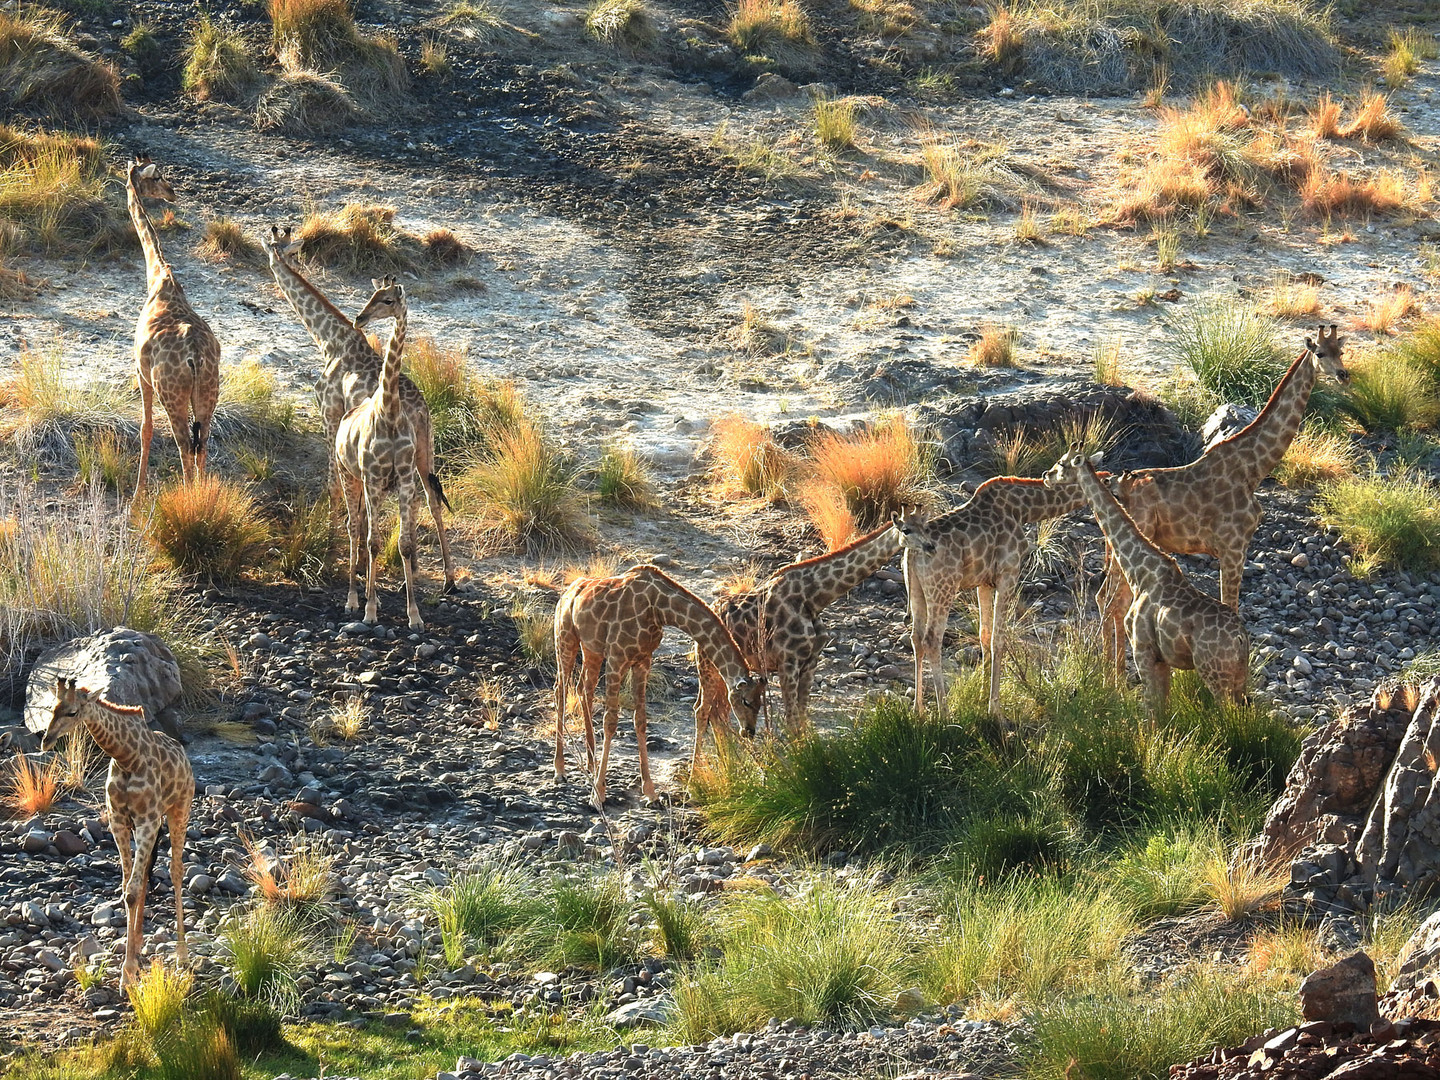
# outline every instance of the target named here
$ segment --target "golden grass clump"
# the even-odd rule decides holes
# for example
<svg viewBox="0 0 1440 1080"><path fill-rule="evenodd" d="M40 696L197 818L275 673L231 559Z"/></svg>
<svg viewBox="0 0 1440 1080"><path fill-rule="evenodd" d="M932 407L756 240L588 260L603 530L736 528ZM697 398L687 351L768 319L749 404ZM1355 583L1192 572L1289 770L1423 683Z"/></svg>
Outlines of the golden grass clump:
<svg viewBox="0 0 1440 1080"><path fill-rule="evenodd" d="M595 39L620 50L633 54L642 52L654 45L658 33L653 16L645 0L595 0L586 12L585 25L588 34Z"/></svg>
<svg viewBox="0 0 1440 1080"><path fill-rule="evenodd" d="M1242 852L1237 852L1228 859L1221 855L1214 856L1207 864L1205 890L1222 916L1229 922L1243 921L1276 904L1289 878L1289 866L1281 868L1267 866L1256 857Z"/></svg>
<svg viewBox="0 0 1440 1080"><path fill-rule="evenodd" d="M1274 475L1279 482L1287 487L1312 487L1322 483L1332 482L1353 475L1359 462L1359 454L1346 436L1306 424L1292 441Z"/></svg>
<svg viewBox="0 0 1440 1080"><path fill-rule="evenodd" d="M529 419L511 429L498 431L485 452L454 482L456 509L476 517L481 531L493 543L514 549L563 549L577 546L591 537L590 521L580 497L575 464Z"/></svg>
<svg viewBox="0 0 1440 1080"><path fill-rule="evenodd" d="M632 447L612 440L602 446L595 472L595 491L602 502L618 507L633 509L644 509L654 506L656 502L654 482L645 459Z"/></svg>
<svg viewBox="0 0 1440 1080"><path fill-rule="evenodd" d="M37 6L0 11L0 98L9 109L24 108L40 109L60 119L97 119L112 116L121 111L118 74L110 64L95 60L74 46L66 37L64 16Z"/></svg>
<svg viewBox="0 0 1440 1080"><path fill-rule="evenodd" d="M1023 55L1024 41L1024 30L1020 22L1007 7L998 5L991 12L990 21L977 34L981 47L981 54L988 60L1002 67L1009 68Z"/></svg>
<svg viewBox="0 0 1440 1080"><path fill-rule="evenodd" d="M238 102L247 99L261 82L262 73L245 38L238 31L225 27L207 15L202 15L187 35L181 79L182 90L199 100Z"/></svg>
<svg viewBox="0 0 1440 1080"><path fill-rule="evenodd" d="M892 514L926 501L925 487L931 477L931 457L902 415L895 416L853 436L826 432L811 445L808 464L815 480L837 492L860 530L869 531L890 520Z"/></svg>
<svg viewBox="0 0 1440 1080"><path fill-rule="evenodd" d="M1371 93L1364 98L1354 117L1349 123L1338 129L1337 135L1343 139L1360 139L1368 143L1373 143L1398 138L1403 130L1401 124L1388 109L1388 100L1383 94Z"/></svg>
<svg viewBox="0 0 1440 1080"><path fill-rule="evenodd" d="M283 859L268 852L254 840L246 838L248 860L244 873L263 902L271 906L315 907L327 900L333 891L336 856L302 833L294 840L291 854Z"/></svg>
<svg viewBox="0 0 1440 1080"><path fill-rule="evenodd" d="M811 480L800 487L798 499L808 518L830 551L837 550L856 537L860 531L856 518L844 496L834 485L820 480Z"/></svg>
<svg viewBox="0 0 1440 1080"><path fill-rule="evenodd" d="M47 254L86 251L133 241L133 233L120 207L106 198L107 172L102 146L92 137L25 129L0 123L0 221L8 224L3 237L4 249L28 249Z"/></svg>
<svg viewBox="0 0 1440 1080"><path fill-rule="evenodd" d="M54 762L42 769L31 763L30 759L24 754L16 754L14 764L6 783L5 805L18 815L28 817L45 814L50 810L57 796L59 787L59 772Z"/></svg>
<svg viewBox="0 0 1440 1080"><path fill-rule="evenodd" d="M272 529L246 488L207 472L193 483L168 486L156 497L148 525L148 535L159 554L178 571L218 580L231 580L258 566L272 540Z"/></svg>
<svg viewBox="0 0 1440 1080"><path fill-rule="evenodd" d="M1403 179L1394 173L1382 171L1370 180L1354 181L1346 172L1318 170L1306 176L1300 183L1299 190L1302 206L1308 211L1320 217L1340 216L1347 217L1391 213L1403 206L1406 200L1406 187Z"/></svg>
<svg viewBox="0 0 1440 1080"><path fill-rule="evenodd" d="M207 221L201 241L196 252L205 258L230 260L239 263L258 266L264 263L265 257L259 244L247 234L242 226L232 219L223 216Z"/></svg>
<svg viewBox="0 0 1440 1080"><path fill-rule="evenodd" d="M734 484L744 494L764 498L772 502L782 501L796 465L795 457L778 444L768 426L749 421L737 415L720 417L713 423L710 453L716 465L720 481L727 486Z"/></svg>
<svg viewBox="0 0 1440 1080"><path fill-rule="evenodd" d="M330 134L345 129L361 115L361 109L348 89L332 77L309 71L282 71L280 75L261 96L256 106L255 123L260 130L277 130L301 136Z"/></svg>
<svg viewBox="0 0 1440 1080"><path fill-rule="evenodd" d="M1315 105L1310 111L1310 133L1317 139L1336 139L1340 137L1339 132L1343 109L1342 104L1334 100L1328 90L1320 96Z"/></svg>
<svg viewBox="0 0 1440 1080"><path fill-rule="evenodd" d="M431 265L439 267L453 267L464 261L469 253L469 249L449 228L436 228L428 231L422 239L426 259Z"/></svg>
<svg viewBox="0 0 1440 1080"><path fill-rule="evenodd" d="M1267 305L1270 314L1277 318L1313 320L1320 312L1319 288L1314 284L1295 277L1287 272L1281 271L1275 275Z"/></svg>
<svg viewBox="0 0 1440 1080"><path fill-rule="evenodd" d="M814 102L816 137L825 148L837 151L849 150L855 146L857 131L856 117L857 104L854 98L829 99L821 97Z"/></svg>
<svg viewBox="0 0 1440 1080"><path fill-rule="evenodd" d="M308 215L296 234L301 243L301 255L332 268L352 273L377 273L412 268L414 261L408 249L413 249L413 238L395 226L395 208L383 205L347 203L339 211L319 211Z"/></svg>
<svg viewBox="0 0 1440 1080"><path fill-rule="evenodd" d="M1358 328L1366 330L1378 336L1396 333L1396 324L1420 312L1421 308L1410 285L1400 284L1371 302L1369 309L1358 318Z"/></svg>
<svg viewBox="0 0 1440 1080"><path fill-rule="evenodd" d="M1016 328L993 323L983 323L980 329L980 337L970 345L967 356L970 363L983 368L1012 368L1017 366L1015 354L1019 336Z"/></svg>
<svg viewBox="0 0 1440 1080"><path fill-rule="evenodd" d="M732 11L727 27L727 36L732 44L748 55L762 55L781 61L812 44L808 12L795 0L738 0Z"/></svg>

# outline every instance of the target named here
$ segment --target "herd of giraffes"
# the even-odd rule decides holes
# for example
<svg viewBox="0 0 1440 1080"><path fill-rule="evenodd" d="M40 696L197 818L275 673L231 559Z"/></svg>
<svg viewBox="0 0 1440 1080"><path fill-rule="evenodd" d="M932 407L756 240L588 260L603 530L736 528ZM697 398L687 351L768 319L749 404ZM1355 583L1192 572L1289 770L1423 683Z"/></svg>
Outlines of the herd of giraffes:
<svg viewBox="0 0 1440 1080"><path fill-rule="evenodd" d="M1128 646L1153 711L1166 707L1172 669L1194 670L1217 699L1243 700L1249 676L1250 639L1238 611L1244 557L1262 514L1255 492L1289 449L1320 374L1348 382L1337 326L1310 337L1255 420L1184 466L1108 474L1074 447L1041 479L998 477L984 482L964 504L931 518L912 511L828 554L788 564L752 588L724 597L712 607L651 564L608 577L578 577L562 591L555 610L555 775L565 776L564 722L578 696L596 807L603 807L612 740L618 728L621 685L630 674L643 794L656 796L647 758L646 683L665 627L676 627L694 639L699 677L693 757L698 758L707 728L729 729L732 716L743 735L754 735L768 677L778 679L785 730L796 731L807 722L809 692L826 637L820 620L825 610L901 552L913 643L915 708L926 710L925 664L937 709L946 701L941 645L949 613L961 589L976 589L990 712L999 716L1004 623L1032 545L1025 526L1090 505L1107 541L1106 578L1098 599L1107 656L1123 680ZM374 282L375 292L355 319L348 318L300 273L292 230L273 228L266 247L272 275L326 360L317 388L333 475L344 492L350 543L348 613L359 608L356 580L362 542L367 554L365 622L376 622L377 510L387 493L398 498L409 626L424 628L415 597L415 511L426 500L438 534L447 592L456 582L442 511L449 506L435 470L432 421L422 393L401 370L407 325L406 291L392 276ZM147 726L143 709L119 705L62 678L41 750L83 725L112 759L106 789L110 825L120 849L127 932L122 988L137 979L147 878L163 822L169 826L178 925L177 961L186 962L180 867L195 778L182 746ZM140 157L127 170L127 203L147 260L147 297L137 324L136 357L144 413L136 497L144 491L156 396L169 416L187 483L202 474L219 386L219 344L164 260L144 199L175 200L156 163ZM1209 554L1220 563L1220 598L1211 597L1190 583L1171 554ZM603 669L606 673L603 747L596 765L593 698ZM370 343L364 328L387 318L394 320L382 357Z"/></svg>

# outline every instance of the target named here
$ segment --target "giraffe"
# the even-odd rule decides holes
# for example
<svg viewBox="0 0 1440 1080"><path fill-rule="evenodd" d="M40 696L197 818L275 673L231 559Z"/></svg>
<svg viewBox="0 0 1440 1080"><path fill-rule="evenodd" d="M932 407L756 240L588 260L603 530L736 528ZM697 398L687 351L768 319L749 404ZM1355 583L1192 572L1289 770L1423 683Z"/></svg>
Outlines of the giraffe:
<svg viewBox="0 0 1440 1080"><path fill-rule="evenodd" d="M292 230L272 226L270 239L265 245L274 279L321 352L326 364L315 390L326 430L332 479L344 485L335 451L339 424L348 410L375 392L380 380L382 362L359 325L345 316L302 275L291 260L298 253L300 242L292 238ZM456 589L455 574L441 507L450 508L436 472L432 421L422 393L412 380L401 373L399 379L400 409L411 433L416 471L439 538L444 569L444 592Z"/></svg>
<svg viewBox="0 0 1440 1080"><path fill-rule="evenodd" d="M1031 547L1024 525L1061 515L1086 505L1083 494L1075 490L1048 487L1042 480L1000 476L984 482L966 503L927 521L914 516L895 515L893 524L900 534L914 654L915 701L917 711L925 711L924 668L928 660L937 708L944 710L945 686L941 649L949 613L959 590L974 587L977 592L981 646L990 667L989 712L1001 716L999 689L1005 619Z"/></svg>
<svg viewBox="0 0 1440 1080"><path fill-rule="evenodd" d="M720 599L715 612L733 636L749 668L762 676L778 674L785 724L793 733L808 716L808 697L825 640L819 618L823 610L887 563L900 548L899 533L889 523L834 551L784 566L751 590ZM702 685L708 675L702 659Z"/></svg>
<svg viewBox="0 0 1440 1080"><path fill-rule="evenodd" d="M587 763L594 773L594 806L603 808L611 744L618 726L621 687L625 675L631 671L634 717L643 793L647 799L655 799L655 788L649 773L646 728L646 688L653 656L666 626L675 626L694 638L699 661L709 664L723 684L719 688L702 673L702 690L696 706L696 733L691 762L698 761L704 732L712 717L715 694L728 703L745 731L753 732L761 691L728 630L708 605L653 565L640 565L613 577L577 577L559 597L554 624L557 670L555 694L556 708L555 777L565 776L563 738L571 688L579 688L586 740ZM606 669L603 746L597 771L594 758L593 699L603 665ZM584 655L578 684L574 672L577 655Z"/></svg>
<svg viewBox="0 0 1440 1080"><path fill-rule="evenodd" d="M425 628L415 596L415 506L420 496L416 488L415 449L412 427L406 423L400 409L399 382L408 315L404 289L392 276L376 282L377 290L355 321L359 328L386 314L394 319L384 356L380 381L376 391L345 414L337 431L335 453L340 466L350 544L348 612L357 610L356 571L361 543L365 543L367 555L365 622L374 624L378 618L375 576L381 545L378 529L379 512L385 495L393 490L397 499L400 528L399 548L404 571L408 625L413 631Z"/></svg>
<svg viewBox="0 0 1440 1080"><path fill-rule="evenodd" d="M219 392L220 345L208 324L196 313L161 252L158 235L143 205L145 197L174 202L175 191L148 155L132 161L127 168L127 206L146 260L147 296L137 322L135 340L137 372L143 407L136 499L145 489L153 430L153 405L157 394L168 417L181 459L183 480L190 483L205 469L208 453L208 439Z"/></svg>
<svg viewBox="0 0 1440 1080"><path fill-rule="evenodd" d="M1153 715L1158 717L1168 702L1172 668L1195 670L1216 698L1238 702L1245 700L1249 670L1250 638L1237 610L1192 586L1173 557L1151 542L1094 469L1093 460L1074 448L1044 476L1044 484L1058 490L1079 488L1092 507L1133 597L1125 616L1125 629Z"/></svg>
<svg viewBox="0 0 1440 1080"><path fill-rule="evenodd" d="M175 898L177 925L176 961L183 967L187 961L182 882L183 847L195 786L191 765L182 745L168 736L147 727L144 707L118 705L64 677L57 682L55 707L41 743L42 752L53 748L61 738L83 726L111 760L107 779L106 802L109 824L119 848L127 923L126 951L121 980L122 991L137 980L143 936L143 920L148 878L157 848L162 820L168 824L171 848L171 880Z"/></svg>
<svg viewBox="0 0 1440 1080"><path fill-rule="evenodd" d="M1350 379L1342 359L1345 339L1338 336L1338 326L1331 323L1328 336L1324 324L1318 328L1318 341L1307 337L1304 350L1290 366L1259 415L1247 427L1207 448L1196 461L1180 467L1147 469L1124 473L1111 481L1111 488L1145 535L1165 551L1176 554L1209 554L1220 561L1220 599L1237 610L1246 551L1263 513L1254 492L1280 462L1299 429L1310 395L1322 371L1345 385ZM1097 599L1101 611L1106 655L1115 663L1118 676L1123 680L1125 669L1122 622L1131 600L1123 573L1118 573L1114 557L1107 554L1107 575Z"/></svg>

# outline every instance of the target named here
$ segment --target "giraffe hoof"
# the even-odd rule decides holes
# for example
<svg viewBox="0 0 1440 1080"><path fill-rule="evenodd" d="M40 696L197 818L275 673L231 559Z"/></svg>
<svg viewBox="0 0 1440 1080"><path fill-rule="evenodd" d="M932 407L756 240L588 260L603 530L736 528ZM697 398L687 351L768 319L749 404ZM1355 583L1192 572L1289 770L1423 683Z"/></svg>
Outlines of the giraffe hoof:
<svg viewBox="0 0 1440 1080"><path fill-rule="evenodd" d="M441 592L442 595L447 595L465 591L463 586L459 585L454 579L447 579L442 587Z"/></svg>

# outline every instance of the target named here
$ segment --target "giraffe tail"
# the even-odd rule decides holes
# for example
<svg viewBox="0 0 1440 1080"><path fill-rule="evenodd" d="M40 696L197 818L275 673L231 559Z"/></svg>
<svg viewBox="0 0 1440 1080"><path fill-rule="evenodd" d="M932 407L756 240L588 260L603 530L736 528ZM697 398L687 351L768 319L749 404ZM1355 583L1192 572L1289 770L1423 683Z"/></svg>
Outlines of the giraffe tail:
<svg viewBox="0 0 1440 1080"><path fill-rule="evenodd" d="M453 508L449 502L439 478L437 474L431 472L424 478L427 485L438 499L443 507L453 513Z"/></svg>
<svg viewBox="0 0 1440 1080"><path fill-rule="evenodd" d="M192 421L191 428L191 447L192 453L197 454L201 451L203 444L202 433L203 429L201 423L197 421Z"/></svg>

